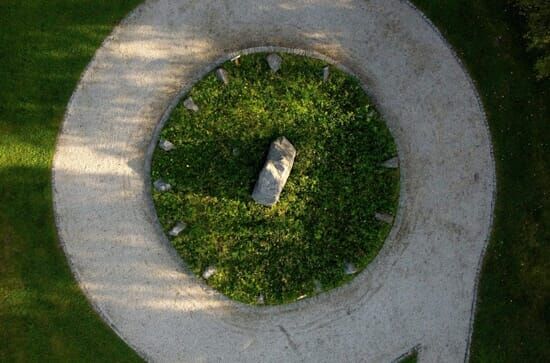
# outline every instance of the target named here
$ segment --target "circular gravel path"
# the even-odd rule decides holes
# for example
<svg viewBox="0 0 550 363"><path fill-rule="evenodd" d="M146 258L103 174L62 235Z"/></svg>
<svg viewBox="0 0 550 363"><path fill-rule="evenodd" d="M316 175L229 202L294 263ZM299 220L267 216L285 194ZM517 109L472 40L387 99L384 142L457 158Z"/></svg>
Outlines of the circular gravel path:
<svg viewBox="0 0 550 363"><path fill-rule="evenodd" d="M149 361L311 362L390 362L416 346L420 348L420 362L454 362L467 360L478 270L490 230L494 196L494 165L485 117L471 81L442 37L408 2L393 0L226 1L204 0L150 0L139 7L119 25L95 55L69 104L54 161L54 200L59 235L74 272L93 305L118 334ZM208 71L241 50L265 46L299 49L331 59L352 71L362 80L394 135L399 150L401 173L400 209L390 236L375 261L349 284L325 294L280 307L252 307L233 302L207 287L187 271L159 228L150 198L148 170L151 146L156 131L179 96Z"/></svg>

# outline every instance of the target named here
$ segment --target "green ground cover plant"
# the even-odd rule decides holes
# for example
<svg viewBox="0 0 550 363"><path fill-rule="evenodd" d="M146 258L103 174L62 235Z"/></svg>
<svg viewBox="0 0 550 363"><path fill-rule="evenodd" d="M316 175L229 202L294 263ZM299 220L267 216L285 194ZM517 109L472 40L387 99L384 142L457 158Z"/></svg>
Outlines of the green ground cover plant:
<svg viewBox="0 0 550 363"><path fill-rule="evenodd" d="M95 51L111 30L139 1L83 0L76 1L56 0L1 0L0 5L0 362L62 362L111 361L124 362L139 361L139 357L95 313L77 285L58 242L53 218L51 184L51 163L57 134L66 106L84 68L90 61Z"/></svg>
<svg viewBox="0 0 550 363"><path fill-rule="evenodd" d="M509 0L516 5L522 15L525 17L527 29L525 36L528 42L528 48L533 51L538 55L535 65L535 68L539 78L546 78L550 77L550 1L544 0Z"/></svg>
<svg viewBox="0 0 550 363"><path fill-rule="evenodd" d="M401 363L417 363L418 359L418 354L415 350L414 352L407 356L398 362Z"/></svg>
<svg viewBox="0 0 550 363"><path fill-rule="evenodd" d="M359 271L374 259L392 225L374 219L376 212L395 214L398 197L398 170L383 167L382 162L397 155L391 135L356 79L333 67L328 82L322 82L324 62L290 54L280 54L283 60L282 69L275 73L270 71L265 53L241 56L239 63L227 62L222 66L229 74L229 84L225 85L212 73L199 82L174 110L160 136L176 145L175 149L167 152L157 147L152 164L152 180L162 179L172 185L172 191L152 193L159 219L167 233L179 220L187 224L186 230L172 240L173 245L194 272L200 276L209 266L215 266L217 272L207 280L210 285L232 298L246 303L256 303L259 295L266 304L289 302L303 295L313 295L316 289L329 289L351 278L344 271L346 263L353 263ZM291 174L278 203L272 207L259 206L251 197L251 191L262 167L270 143L281 135L287 137L298 150ZM189 95L199 107L198 113L187 110L182 103Z"/></svg>
<svg viewBox="0 0 550 363"><path fill-rule="evenodd" d="M415 4L436 24L464 62L478 89L487 115L493 143L497 170L497 193L493 229L481 274L471 353L471 362L537 362L550 361L550 249L550 138L550 82L538 80L533 68L536 59L526 52L523 18L504 0L414 0Z"/></svg>

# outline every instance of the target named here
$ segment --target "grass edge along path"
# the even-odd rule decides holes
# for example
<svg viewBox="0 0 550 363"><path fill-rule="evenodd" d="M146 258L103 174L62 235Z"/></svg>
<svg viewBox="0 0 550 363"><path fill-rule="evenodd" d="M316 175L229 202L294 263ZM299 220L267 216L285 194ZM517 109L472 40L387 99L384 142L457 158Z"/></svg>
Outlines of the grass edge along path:
<svg viewBox="0 0 550 363"><path fill-rule="evenodd" d="M501 0L416 0L412 2L431 19L458 53L475 82L486 111L494 148L497 172L497 196L492 234L482 268L470 356L471 362L519 362L550 361L549 333L550 305L550 251L548 244L550 240L549 191L550 183L549 166L550 106L550 82L537 82L533 69L533 61L525 51L521 21L517 14Z"/></svg>
<svg viewBox="0 0 550 363"><path fill-rule="evenodd" d="M51 165L56 139L66 107L83 71L96 50L118 22L141 1L82 0L77 2L64 0L43 1L33 0L7 0L0 2L0 176L0 328L0 361L105 361L132 362L142 360L97 315L75 281L57 238L52 208Z"/></svg>

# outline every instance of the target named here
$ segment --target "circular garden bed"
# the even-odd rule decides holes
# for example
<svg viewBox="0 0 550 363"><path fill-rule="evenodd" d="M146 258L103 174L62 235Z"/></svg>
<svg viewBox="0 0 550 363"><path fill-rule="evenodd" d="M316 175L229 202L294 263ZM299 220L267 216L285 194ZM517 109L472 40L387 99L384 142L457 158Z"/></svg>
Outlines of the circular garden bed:
<svg viewBox="0 0 550 363"><path fill-rule="evenodd" d="M275 72L267 62L265 53L255 53L227 62L197 83L175 108L161 133L159 146L154 153L152 164L153 198L159 220L175 248L188 266L211 286L229 297L242 302L256 304L275 304L293 301L340 285L362 270L378 253L390 229L397 208L399 177L395 162L386 162L396 156L396 148L390 133L356 78L318 60L290 54L280 54L281 67ZM258 204L250 197L272 141L284 135L297 150L292 170L278 202L272 208Z"/></svg>

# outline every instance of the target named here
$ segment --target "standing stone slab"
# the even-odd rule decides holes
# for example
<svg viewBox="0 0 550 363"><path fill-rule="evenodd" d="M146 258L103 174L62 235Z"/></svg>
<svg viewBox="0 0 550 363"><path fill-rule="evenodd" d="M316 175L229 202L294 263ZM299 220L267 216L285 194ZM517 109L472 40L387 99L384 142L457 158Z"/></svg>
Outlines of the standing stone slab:
<svg viewBox="0 0 550 363"><path fill-rule="evenodd" d="M323 69L323 82L327 82L329 78L330 74L330 68L329 66L325 66Z"/></svg>
<svg viewBox="0 0 550 363"><path fill-rule="evenodd" d="M215 73L218 80L224 84L226 85L229 83L229 79L228 74L226 70L222 68L218 68Z"/></svg>
<svg viewBox="0 0 550 363"><path fill-rule="evenodd" d="M375 215L375 219L377 219L377 220L388 224L392 224L393 222L393 216L390 215L386 213L382 213L376 212Z"/></svg>
<svg viewBox="0 0 550 363"><path fill-rule="evenodd" d="M267 56L267 61L269 66L274 73L278 71L281 68L282 60L280 56L274 53L271 54Z"/></svg>
<svg viewBox="0 0 550 363"><path fill-rule="evenodd" d="M161 139L159 142L159 147L164 151L168 151L166 152L173 150L175 146L174 145L173 143L167 140Z"/></svg>
<svg viewBox="0 0 550 363"><path fill-rule="evenodd" d="M179 235L186 227L186 223L185 223L181 221L177 223L176 224L171 230L170 230L168 234L173 237L175 237Z"/></svg>
<svg viewBox="0 0 550 363"><path fill-rule="evenodd" d="M260 173L251 197L258 203L267 206L272 206L277 202L289 176L294 162L296 151L293 145L284 137L280 137L273 142L270 147L266 162Z"/></svg>
<svg viewBox="0 0 550 363"><path fill-rule="evenodd" d="M216 268L213 266L208 266L204 272L203 271L202 277L207 280L217 272Z"/></svg>
<svg viewBox="0 0 550 363"><path fill-rule="evenodd" d="M234 56L236 57L231 58L231 60L230 61L237 65L241 64L240 63L240 58L241 56L239 55Z"/></svg>
<svg viewBox="0 0 550 363"><path fill-rule="evenodd" d="M264 296L265 295L261 294L257 296L256 303L259 305L263 305L265 302Z"/></svg>
<svg viewBox="0 0 550 363"><path fill-rule="evenodd" d="M165 182L161 179L157 179L153 184L154 188L158 191L161 192L165 192L171 190L171 186L170 184Z"/></svg>
<svg viewBox="0 0 550 363"><path fill-rule="evenodd" d="M190 97L185 100L184 100L183 104L185 108L194 112L196 112L200 109L199 108L195 103L191 97Z"/></svg>
<svg viewBox="0 0 550 363"><path fill-rule="evenodd" d="M395 169L399 167L399 162L398 157L394 157L385 161L382 165L382 166L386 168L390 168Z"/></svg>
<svg viewBox="0 0 550 363"><path fill-rule="evenodd" d="M352 275L356 273L357 271L357 269L354 264L350 262L346 262L344 266L344 273L347 275Z"/></svg>

